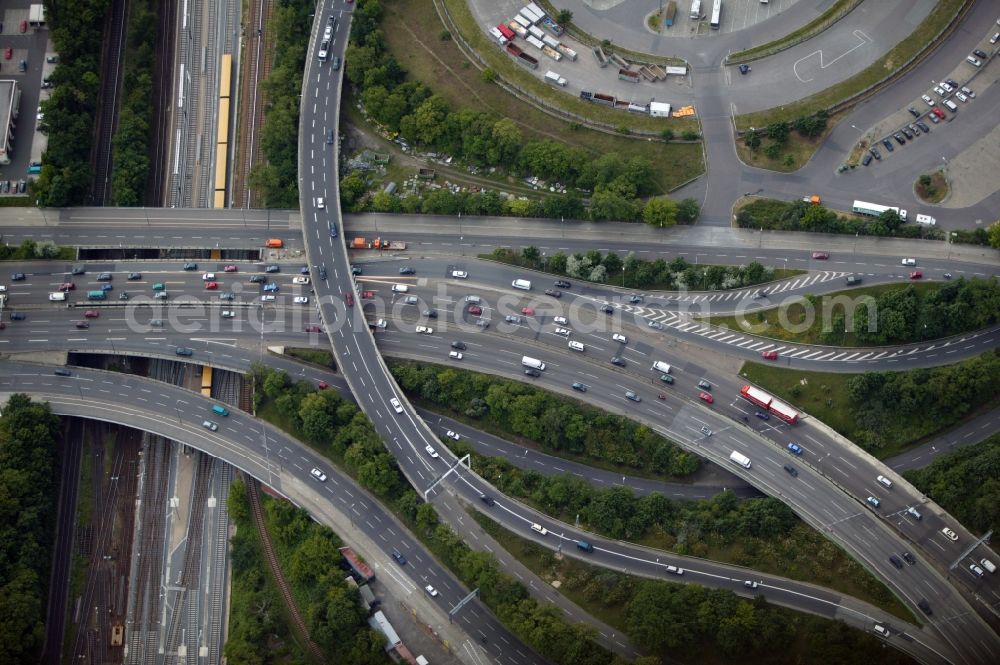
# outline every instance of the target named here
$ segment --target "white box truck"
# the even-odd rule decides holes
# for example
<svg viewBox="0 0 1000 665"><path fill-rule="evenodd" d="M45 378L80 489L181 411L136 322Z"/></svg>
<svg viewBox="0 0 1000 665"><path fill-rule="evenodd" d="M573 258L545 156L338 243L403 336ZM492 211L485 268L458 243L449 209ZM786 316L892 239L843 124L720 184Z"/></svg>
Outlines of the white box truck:
<svg viewBox="0 0 1000 665"><path fill-rule="evenodd" d="M550 70L545 73L545 80L550 83L561 86L567 86L567 80L563 77L553 71Z"/></svg>

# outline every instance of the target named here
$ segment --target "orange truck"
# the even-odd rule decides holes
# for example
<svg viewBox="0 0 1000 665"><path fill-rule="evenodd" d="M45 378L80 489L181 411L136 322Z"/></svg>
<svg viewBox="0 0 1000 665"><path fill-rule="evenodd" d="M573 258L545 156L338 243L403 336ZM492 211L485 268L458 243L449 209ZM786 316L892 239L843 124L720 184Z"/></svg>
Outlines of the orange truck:
<svg viewBox="0 0 1000 665"><path fill-rule="evenodd" d="M268 248L283 248L284 244L282 239L271 238L266 240L265 245Z"/></svg>
<svg viewBox="0 0 1000 665"><path fill-rule="evenodd" d="M374 249L389 250L406 250L406 243L402 241L397 241L387 240L380 238L375 238L373 245Z"/></svg>
<svg viewBox="0 0 1000 665"><path fill-rule="evenodd" d="M357 237L351 242L350 247L352 249L366 249L371 248L367 241L364 237Z"/></svg>

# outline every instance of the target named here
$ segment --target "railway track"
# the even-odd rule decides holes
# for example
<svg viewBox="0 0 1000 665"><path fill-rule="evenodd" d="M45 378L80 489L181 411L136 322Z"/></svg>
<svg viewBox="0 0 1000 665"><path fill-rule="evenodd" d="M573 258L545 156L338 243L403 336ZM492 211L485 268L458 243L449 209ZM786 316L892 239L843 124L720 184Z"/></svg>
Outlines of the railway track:
<svg viewBox="0 0 1000 665"><path fill-rule="evenodd" d="M274 550L273 544L270 538L263 515L263 510L260 502L259 485L255 479L247 478L246 484L252 516L260 537L264 555L280 594L293 624L293 628L297 631L310 653L317 662L325 662L325 657L322 651L311 639L303 618L282 572Z"/></svg>
<svg viewBox="0 0 1000 665"><path fill-rule="evenodd" d="M127 20L125 0L113 0L110 15L111 24L107 33L111 38L105 42L104 64L99 97L101 101L94 164L94 171L92 184L91 205L105 206L110 204L112 191L110 179L113 171L113 138L117 123L117 115L119 96L122 80L122 54L124 47Z"/></svg>
<svg viewBox="0 0 1000 665"><path fill-rule="evenodd" d="M273 9L272 0L260 0L251 3L247 23L247 36L241 56L241 74L237 94L241 101L239 108L237 161L233 168L232 207L262 207L263 202L255 199L250 183L250 170L259 157L259 128L263 125L265 100L260 87L262 81L269 75L273 62L267 43L267 28Z"/></svg>
<svg viewBox="0 0 1000 665"><path fill-rule="evenodd" d="M175 53L175 46L178 36L175 29L176 5L175 0L161 0L159 16L158 42L154 75L153 108L152 127L156 128L151 137L150 171L148 180L146 200L153 206L166 206L166 192L168 192L167 163L170 153L170 118L175 101L172 95L172 66Z"/></svg>

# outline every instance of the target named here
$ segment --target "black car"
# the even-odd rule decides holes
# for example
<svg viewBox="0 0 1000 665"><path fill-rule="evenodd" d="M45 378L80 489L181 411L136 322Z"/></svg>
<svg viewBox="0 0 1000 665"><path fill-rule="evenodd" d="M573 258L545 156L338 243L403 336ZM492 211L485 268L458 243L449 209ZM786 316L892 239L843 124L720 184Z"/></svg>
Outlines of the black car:
<svg viewBox="0 0 1000 665"><path fill-rule="evenodd" d="M363 273L362 268L357 266L352 265L351 268L351 274L355 276L364 274Z"/></svg>
<svg viewBox="0 0 1000 665"><path fill-rule="evenodd" d="M119 296L119 300L121 300L125 301L129 299L129 294L126 292L122 292Z"/></svg>
<svg viewBox="0 0 1000 665"><path fill-rule="evenodd" d="M452 341L451 344L451 348L459 350L466 350L467 348L466 344L460 341Z"/></svg>
<svg viewBox="0 0 1000 665"><path fill-rule="evenodd" d="M11 277L12 282L13 281L22 281L26 279L26 275L23 273L17 272L19 273L13 273Z"/></svg>
<svg viewBox="0 0 1000 665"><path fill-rule="evenodd" d="M930 130L930 129L928 125L922 121L920 121L915 124L924 132L929 134Z"/></svg>
<svg viewBox="0 0 1000 665"><path fill-rule="evenodd" d="M138 280L142 279L142 274L137 272L132 272L128 273L127 279L131 281Z"/></svg>
<svg viewBox="0 0 1000 665"><path fill-rule="evenodd" d="M914 136L912 132L907 128L902 128L901 131L906 138L912 140Z"/></svg>
<svg viewBox="0 0 1000 665"><path fill-rule="evenodd" d="M910 552L903 552L902 557L906 562L912 565L916 565L916 560Z"/></svg>
<svg viewBox="0 0 1000 665"><path fill-rule="evenodd" d="M988 57L986 53L980 49L976 49L972 51L974 55L981 59L985 59ZM958 84L953 84L953 87L958 88Z"/></svg>
<svg viewBox="0 0 1000 665"><path fill-rule="evenodd" d="M600 311L606 314L612 314L614 310L613 309L610 305L611 304L605 304L601 306Z"/></svg>
<svg viewBox="0 0 1000 665"><path fill-rule="evenodd" d="M908 110L915 118L919 118L921 114L917 109L913 107L909 107Z"/></svg>
<svg viewBox="0 0 1000 665"><path fill-rule="evenodd" d="M399 268L399 275L412 275L416 272L414 268L409 266L406 266Z"/></svg>
<svg viewBox="0 0 1000 665"><path fill-rule="evenodd" d="M891 564L898 569L903 569L903 563L896 555L891 555L889 558Z"/></svg>
<svg viewBox="0 0 1000 665"><path fill-rule="evenodd" d="M437 310L425 309L422 311L422 315L428 318L434 319L438 318Z"/></svg>
<svg viewBox="0 0 1000 665"><path fill-rule="evenodd" d="M900 145L904 145L906 143L906 139L899 133L898 132L893 135L893 137Z"/></svg>
<svg viewBox="0 0 1000 665"><path fill-rule="evenodd" d="M326 135L326 143L331 145L334 141L334 133L332 129L328 129Z"/></svg>
<svg viewBox="0 0 1000 665"><path fill-rule="evenodd" d="M741 75L745 75L751 70L750 66L744 63L739 65L739 70L741 74Z"/></svg>
<svg viewBox="0 0 1000 665"><path fill-rule="evenodd" d="M535 377L540 377L541 375L540 371L536 369L532 368L528 368L524 370L524 374L528 376Z"/></svg>
<svg viewBox="0 0 1000 665"><path fill-rule="evenodd" d="M58 368L54 370L54 374L60 376L70 376L73 374L70 370L62 368Z"/></svg>
<svg viewBox="0 0 1000 665"><path fill-rule="evenodd" d="M329 233L330 237L336 238L337 236L337 229L335 224L331 222L329 228Z"/></svg>
<svg viewBox="0 0 1000 665"><path fill-rule="evenodd" d="M877 160L881 160L881 158L882 158L880 153L876 147L872 146L870 150L871 155Z"/></svg>
<svg viewBox="0 0 1000 665"><path fill-rule="evenodd" d="M250 277L250 283L263 283L267 280L266 279L263 275L254 275Z"/></svg>
<svg viewBox="0 0 1000 665"><path fill-rule="evenodd" d="M571 283L567 281L563 280L557 280L554 284L555 287L560 288L567 289L571 288Z"/></svg>
<svg viewBox="0 0 1000 665"><path fill-rule="evenodd" d="M585 392L587 391L587 387L586 385L579 382L576 382L572 384L572 388L577 391L581 392Z"/></svg>
<svg viewBox="0 0 1000 665"><path fill-rule="evenodd" d="M71 270L71 274L74 275L82 275L86 273L86 272L83 266L74 266Z"/></svg>
<svg viewBox="0 0 1000 665"><path fill-rule="evenodd" d="M611 364L622 367L626 367L626 361L620 356L615 356L610 359Z"/></svg>
<svg viewBox="0 0 1000 665"><path fill-rule="evenodd" d="M863 158L862 161L862 165L864 166L868 166L872 160L873 158L871 154L870 153L866 153Z"/></svg>
<svg viewBox="0 0 1000 665"><path fill-rule="evenodd" d="M319 272L319 277L322 281L327 279L327 273L325 267L320 267Z"/></svg>
<svg viewBox="0 0 1000 665"><path fill-rule="evenodd" d="M280 266L276 265L267 265L265 268L265 273L276 273L280 272Z"/></svg>
<svg viewBox="0 0 1000 665"><path fill-rule="evenodd" d="M480 500L486 505L491 507L495 505L495 500L490 496L485 494L480 496Z"/></svg>
<svg viewBox="0 0 1000 665"><path fill-rule="evenodd" d="M26 318L24 313L17 312L10 312L10 320L13 321L23 320Z"/></svg>
<svg viewBox="0 0 1000 665"><path fill-rule="evenodd" d="M888 138L882 140L882 143L889 153L894 151L894 147Z"/></svg>
<svg viewBox="0 0 1000 665"><path fill-rule="evenodd" d="M918 603L918 607L927 615L930 616L934 613L926 600L922 598Z"/></svg>
<svg viewBox="0 0 1000 665"><path fill-rule="evenodd" d="M792 466L787 464L783 466L784 470L788 473L793 477L797 477L798 475L798 471Z"/></svg>
<svg viewBox="0 0 1000 665"><path fill-rule="evenodd" d="M177 347L175 351L176 355L181 356L190 356L194 353L190 348L182 347Z"/></svg>
<svg viewBox="0 0 1000 665"><path fill-rule="evenodd" d="M950 79L945 79L945 82L949 84L952 88L958 89L960 87L958 83L954 80L949 78ZM981 51L976 52L981 54ZM982 56L980 57L985 57L985 54Z"/></svg>
<svg viewBox="0 0 1000 665"><path fill-rule="evenodd" d="M189 262L184 264L182 269L186 271L194 271L198 269L198 267L197 263Z"/></svg>

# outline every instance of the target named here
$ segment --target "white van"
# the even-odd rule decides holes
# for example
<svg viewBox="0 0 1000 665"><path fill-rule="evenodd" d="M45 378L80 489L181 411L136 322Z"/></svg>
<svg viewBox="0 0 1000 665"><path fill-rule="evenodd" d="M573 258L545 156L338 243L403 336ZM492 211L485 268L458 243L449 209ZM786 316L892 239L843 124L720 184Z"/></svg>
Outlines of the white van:
<svg viewBox="0 0 1000 665"><path fill-rule="evenodd" d="M526 356L523 356L521 361L523 366L539 370L544 371L546 367L545 363L537 359Z"/></svg>
<svg viewBox="0 0 1000 665"><path fill-rule="evenodd" d="M655 361L652 366L651 370L657 371L663 374L669 374L671 370L671 365L663 361Z"/></svg>
<svg viewBox="0 0 1000 665"><path fill-rule="evenodd" d="M49 294L48 299L51 301L66 301L66 292L53 292Z"/></svg>
<svg viewBox="0 0 1000 665"><path fill-rule="evenodd" d="M983 558L980 563L984 569L991 573L996 573L996 566L989 559Z"/></svg>
<svg viewBox="0 0 1000 665"><path fill-rule="evenodd" d="M515 279L512 283L512 287L523 290L531 290L531 282L527 280L521 279Z"/></svg>
<svg viewBox="0 0 1000 665"><path fill-rule="evenodd" d="M957 112L958 108L956 104L952 101L949 99L943 100L943 104L947 107L953 112Z"/></svg>
<svg viewBox="0 0 1000 665"><path fill-rule="evenodd" d="M742 466L747 469L751 468L751 461L747 457L736 451L733 451L730 456L730 460L735 463Z"/></svg>
<svg viewBox="0 0 1000 665"><path fill-rule="evenodd" d="M395 284L391 287L392 292L400 293L404 293L408 292L408 285L402 284Z"/></svg>
<svg viewBox="0 0 1000 665"><path fill-rule="evenodd" d="M877 480L880 484L887 488L891 488L893 484L891 480L886 477L882 475L878 475Z"/></svg>

